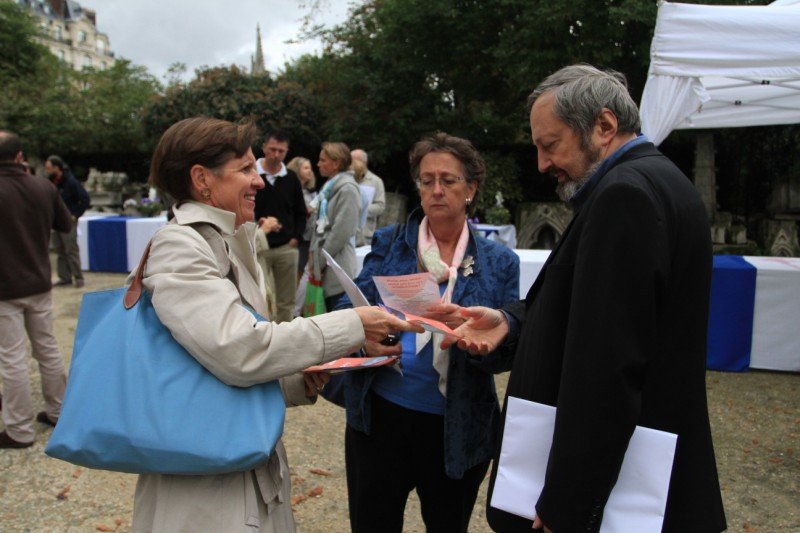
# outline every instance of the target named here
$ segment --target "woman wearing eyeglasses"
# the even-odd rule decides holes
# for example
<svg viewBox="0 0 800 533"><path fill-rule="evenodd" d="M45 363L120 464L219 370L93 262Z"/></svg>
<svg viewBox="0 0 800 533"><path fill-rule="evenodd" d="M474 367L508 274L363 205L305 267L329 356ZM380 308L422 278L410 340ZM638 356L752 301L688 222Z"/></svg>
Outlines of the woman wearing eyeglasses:
<svg viewBox="0 0 800 533"><path fill-rule="evenodd" d="M476 359L455 347L441 351L439 334L401 334L399 344L392 346L369 342L364 346L368 355L402 354L402 375L387 367L345 375L345 396L347 412L346 467L352 532L402 532L404 509L410 490L416 490L421 504L421 510L427 531L466 532L481 481L485 477L496 442L500 413L492 374L510 369L510 357L497 353ZM381 301L371 277L378 275L401 275L427 271L433 273L439 283L442 302L469 305L502 305L519 299L519 258L512 250L476 235L468 226L467 215L472 212L486 175L483 159L469 141L440 132L417 143L410 153L411 173L420 194L421 208L414 211L405 224L378 229L356 283L372 305ZM457 327L461 318L447 316L448 326ZM339 309L352 305L346 297L339 302Z"/></svg>

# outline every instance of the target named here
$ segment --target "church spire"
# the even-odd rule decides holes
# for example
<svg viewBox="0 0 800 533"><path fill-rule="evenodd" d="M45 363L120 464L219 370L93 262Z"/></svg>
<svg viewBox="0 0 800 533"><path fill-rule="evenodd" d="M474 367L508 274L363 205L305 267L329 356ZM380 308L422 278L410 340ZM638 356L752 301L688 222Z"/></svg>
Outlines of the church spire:
<svg viewBox="0 0 800 533"><path fill-rule="evenodd" d="M257 24L256 51L255 56L251 56L251 75L262 75L266 73L266 69L264 59L262 47L262 40L260 30L260 25Z"/></svg>

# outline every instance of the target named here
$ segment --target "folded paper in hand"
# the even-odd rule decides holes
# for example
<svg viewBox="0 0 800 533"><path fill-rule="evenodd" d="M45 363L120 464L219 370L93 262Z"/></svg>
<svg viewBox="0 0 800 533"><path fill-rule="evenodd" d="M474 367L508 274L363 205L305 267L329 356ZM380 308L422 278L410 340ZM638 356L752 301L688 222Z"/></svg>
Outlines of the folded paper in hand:
<svg viewBox="0 0 800 533"><path fill-rule="evenodd" d="M407 321L418 325L429 331L458 337L451 328L438 321L421 316L432 306L441 303L438 286L433 275L428 272L401 276L374 276L373 280L386 307L381 306L387 311L399 313ZM324 258L346 293L355 307L370 306L369 302L357 286L337 263L328 252L322 249Z"/></svg>
<svg viewBox="0 0 800 533"><path fill-rule="evenodd" d="M373 357L347 357L334 360L324 364L309 367L303 370L303 372L320 372L324 371L332 374L336 374L356 370L361 370L394 364L399 360L399 356L377 356Z"/></svg>
<svg viewBox="0 0 800 533"><path fill-rule="evenodd" d="M670 433L637 426L630 440L617 481L606 504L600 533L637 532L660 532L662 528L677 436ZM533 520L535 513L535 505L542 491L554 430L556 408L509 396L501 451L491 506Z"/></svg>

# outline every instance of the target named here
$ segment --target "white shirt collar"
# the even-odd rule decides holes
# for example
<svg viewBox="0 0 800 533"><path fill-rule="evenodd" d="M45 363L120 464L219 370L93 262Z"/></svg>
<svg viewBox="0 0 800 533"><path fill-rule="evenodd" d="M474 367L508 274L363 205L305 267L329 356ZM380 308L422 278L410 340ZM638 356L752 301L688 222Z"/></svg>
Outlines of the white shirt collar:
<svg viewBox="0 0 800 533"><path fill-rule="evenodd" d="M274 186L275 181L277 177L281 177L286 176L288 172L284 163L282 161L280 170L275 174L271 174L261 163L265 160L262 158L257 160L257 170L260 175L264 176L268 180L270 184Z"/></svg>

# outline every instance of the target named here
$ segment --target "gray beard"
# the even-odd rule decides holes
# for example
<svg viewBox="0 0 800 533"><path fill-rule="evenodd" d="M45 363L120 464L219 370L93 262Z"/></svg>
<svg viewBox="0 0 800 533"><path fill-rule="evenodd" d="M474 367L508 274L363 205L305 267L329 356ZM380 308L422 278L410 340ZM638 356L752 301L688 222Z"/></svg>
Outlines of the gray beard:
<svg viewBox="0 0 800 533"><path fill-rule="evenodd" d="M558 184L556 188L556 193L563 202L568 202L577 191L588 179L588 177L584 177L579 180L570 180Z"/></svg>
<svg viewBox="0 0 800 533"><path fill-rule="evenodd" d="M556 192L560 199L565 203L569 202L574 195L591 177L598 168L602 162L599 150L593 153L588 151L583 153L587 160L593 160L587 167L587 170L580 176L573 178L571 177L566 181L557 184L556 188Z"/></svg>

